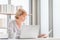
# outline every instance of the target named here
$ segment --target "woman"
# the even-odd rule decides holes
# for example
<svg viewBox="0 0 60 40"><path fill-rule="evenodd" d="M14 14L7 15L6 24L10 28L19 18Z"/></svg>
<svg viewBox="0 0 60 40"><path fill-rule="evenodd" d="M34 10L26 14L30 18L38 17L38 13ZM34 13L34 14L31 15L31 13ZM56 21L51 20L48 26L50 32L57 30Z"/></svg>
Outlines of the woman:
<svg viewBox="0 0 60 40"><path fill-rule="evenodd" d="M16 20L14 20L10 22L9 21L8 30L8 38L14 39L12 38L16 39L20 39L21 30L23 23L24 22L27 15L26 11L24 9L20 9L16 12L15 19Z"/></svg>

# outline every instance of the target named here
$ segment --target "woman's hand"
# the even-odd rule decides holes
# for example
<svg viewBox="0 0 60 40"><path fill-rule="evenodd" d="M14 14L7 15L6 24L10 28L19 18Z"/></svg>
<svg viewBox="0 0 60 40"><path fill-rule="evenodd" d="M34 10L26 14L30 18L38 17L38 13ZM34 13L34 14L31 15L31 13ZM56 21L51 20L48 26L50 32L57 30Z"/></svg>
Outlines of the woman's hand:
<svg viewBox="0 0 60 40"><path fill-rule="evenodd" d="M39 37L37 38L47 38L49 36L45 34L41 34L37 36Z"/></svg>

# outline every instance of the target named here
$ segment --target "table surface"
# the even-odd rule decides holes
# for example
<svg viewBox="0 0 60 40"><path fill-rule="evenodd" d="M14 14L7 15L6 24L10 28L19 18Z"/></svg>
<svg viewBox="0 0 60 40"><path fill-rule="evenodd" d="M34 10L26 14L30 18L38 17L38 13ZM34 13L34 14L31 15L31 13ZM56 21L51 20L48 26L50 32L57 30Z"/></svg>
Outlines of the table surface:
<svg viewBox="0 0 60 40"><path fill-rule="evenodd" d="M37 38L35 39L0 39L3 40L60 40L60 38Z"/></svg>

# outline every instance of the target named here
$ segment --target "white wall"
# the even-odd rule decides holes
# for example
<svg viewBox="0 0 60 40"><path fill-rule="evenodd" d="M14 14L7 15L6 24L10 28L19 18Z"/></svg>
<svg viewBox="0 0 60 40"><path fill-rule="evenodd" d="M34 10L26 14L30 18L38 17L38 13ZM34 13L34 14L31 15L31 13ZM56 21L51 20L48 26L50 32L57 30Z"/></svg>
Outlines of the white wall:
<svg viewBox="0 0 60 40"><path fill-rule="evenodd" d="M54 37L60 37L60 0L53 0L53 20L54 32Z"/></svg>
<svg viewBox="0 0 60 40"><path fill-rule="evenodd" d="M48 32L49 28L48 30L49 24L49 18L48 13L49 15L48 11L49 13L48 6L48 0L41 0L41 33L44 34L42 33L48 34Z"/></svg>

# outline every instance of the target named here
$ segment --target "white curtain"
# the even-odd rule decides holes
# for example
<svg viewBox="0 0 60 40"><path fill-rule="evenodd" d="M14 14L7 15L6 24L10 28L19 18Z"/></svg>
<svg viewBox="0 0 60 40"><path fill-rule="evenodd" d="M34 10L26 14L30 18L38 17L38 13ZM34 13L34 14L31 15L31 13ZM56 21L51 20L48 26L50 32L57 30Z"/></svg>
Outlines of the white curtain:
<svg viewBox="0 0 60 40"><path fill-rule="evenodd" d="M60 0L53 0L53 23L54 33L54 37L60 37L60 30L59 32L60 28Z"/></svg>
<svg viewBox="0 0 60 40"><path fill-rule="evenodd" d="M48 4L48 0L41 0L41 33L43 34L47 34L48 36L49 30L49 13Z"/></svg>

